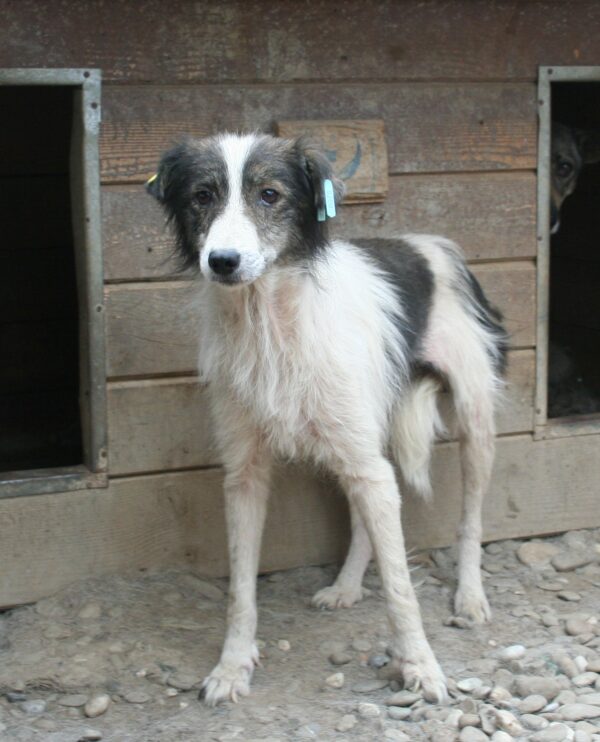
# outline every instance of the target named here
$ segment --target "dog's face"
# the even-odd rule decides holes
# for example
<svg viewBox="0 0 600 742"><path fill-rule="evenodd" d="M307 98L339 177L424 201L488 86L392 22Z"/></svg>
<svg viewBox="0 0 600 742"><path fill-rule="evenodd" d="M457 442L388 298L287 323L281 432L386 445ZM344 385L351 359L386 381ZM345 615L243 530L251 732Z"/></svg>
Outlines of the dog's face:
<svg viewBox="0 0 600 742"><path fill-rule="evenodd" d="M578 130L553 121L552 127L551 146L551 231L553 235L558 231L560 224L560 209L565 199L574 192L578 178L584 165L591 164L600 160L600 132Z"/></svg>
<svg viewBox="0 0 600 742"><path fill-rule="evenodd" d="M325 224L317 220L317 211L323 204L323 181L331 178L338 201L343 194L343 185L333 176L328 158L302 140L286 140L264 135L226 135L200 140L186 140L164 154L156 177L146 187L163 205L176 230L178 250L184 266L198 266L204 277L224 286L238 286L253 282L275 263L302 261L326 244Z"/></svg>

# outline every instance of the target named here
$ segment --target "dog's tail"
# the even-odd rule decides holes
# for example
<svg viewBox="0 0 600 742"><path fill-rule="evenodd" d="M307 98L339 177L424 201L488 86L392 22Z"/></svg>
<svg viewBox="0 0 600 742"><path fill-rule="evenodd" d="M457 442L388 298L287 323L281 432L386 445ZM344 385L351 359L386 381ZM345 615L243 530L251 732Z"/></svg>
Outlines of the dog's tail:
<svg viewBox="0 0 600 742"><path fill-rule="evenodd" d="M431 500L432 490L430 479L430 462L432 450L436 437L443 435L445 427L440 416L437 404L438 395L442 388L440 382L432 377L421 377L411 382L410 387L403 393L402 398L393 414L390 439L394 458L399 466L406 481L413 488L426 500Z"/></svg>

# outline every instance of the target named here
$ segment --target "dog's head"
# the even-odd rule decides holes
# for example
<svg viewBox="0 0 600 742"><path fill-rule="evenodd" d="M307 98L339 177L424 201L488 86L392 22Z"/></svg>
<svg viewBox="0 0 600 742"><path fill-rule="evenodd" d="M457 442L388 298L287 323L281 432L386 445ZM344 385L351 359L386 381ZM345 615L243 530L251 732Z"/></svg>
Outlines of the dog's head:
<svg viewBox="0 0 600 742"><path fill-rule="evenodd" d="M175 228L178 250L183 267L197 266L206 279L228 286L238 286L254 282L274 263L300 262L312 256L327 244L326 224L318 219L318 211L324 207L324 184L327 179L332 181L336 202L343 197L343 184L333 175L330 163L324 154L304 140L287 140L259 134L243 135L227 134L200 140L186 139L162 155L157 175L147 183L147 190L160 201Z"/></svg>
<svg viewBox="0 0 600 742"><path fill-rule="evenodd" d="M558 231L560 224L560 209L565 199L574 192L578 178L584 165L600 161L600 131L592 130L581 130L566 126L557 122L553 122L551 140L551 230L553 234Z"/></svg>

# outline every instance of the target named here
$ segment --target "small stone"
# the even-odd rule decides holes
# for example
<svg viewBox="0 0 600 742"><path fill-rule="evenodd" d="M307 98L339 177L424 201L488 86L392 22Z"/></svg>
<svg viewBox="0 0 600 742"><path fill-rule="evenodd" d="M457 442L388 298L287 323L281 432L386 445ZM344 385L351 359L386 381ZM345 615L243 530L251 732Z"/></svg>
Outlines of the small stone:
<svg viewBox="0 0 600 742"><path fill-rule="evenodd" d="M58 705L66 707L78 708L79 707L84 706L88 699L87 695L79 694L71 694L62 696L58 700Z"/></svg>
<svg viewBox="0 0 600 742"><path fill-rule="evenodd" d="M102 609L100 604L95 602L88 602L79 610L78 617L81 619L87 620L91 620L100 618L102 613Z"/></svg>
<svg viewBox="0 0 600 742"><path fill-rule="evenodd" d="M564 586L563 582L553 581L547 581L537 582L537 587L543 590L553 592L557 592L563 590Z"/></svg>
<svg viewBox="0 0 600 742"><path fill-rule="evenodd" d="M597 670L591 670L588 667L588 662L586 658L581 655L577 655L573 660L579 672L582 673L588 670L598 672Z"/></svg>
<svg viewBox="0 0 600 742"><path fill-rule="evenodd" d="M518 705L519 713L528 714L533 714L543 709L547 704L547 699L541 695L530 695L523 699Z"/></svg>
<svg viewBox="0 0 600 742"><path fill-rule="evenodd" d="M285 639L282 639L278 640L277 645L280 650L284 652L289 652L291 649L291 645L289 641Z"/></svg>
<svg viewBox="0 0 600 742"><path fill-rule="evenodd" d="M566 725L558 723L554 723L542 730L529 737L531 742L564 742L569 739L569 734L572 731Z"/></svg>
<svg viewBox="0 0 600 742"><path fill-rule="evenodd" d="M410 707L406 707L390 706L387 710L387 715L390 719L402 721L410 718L412 711Z"/></svg>
<svg viewBox="0 0 600 742"><path fill-rule="evenodd" d="M523 735L523 729L514 714L506 710L499 710L496 714L496 721L501 730L505 731L513 736L517 737Z"/></svg>
<svg viewBox="0 0 600 742"><path fill-rule="evenodd" d="M572 678L571 683L576 687L585 687L593 685L599 677L597 673L591 672L584 672Z"/></svg>
<svg viewBox="0 0 600 742"><path fill-rule="evenodd" d="M98 740L102 740L102 733L96 730L88 728L83 731L79 738L77 742L97 742Z"/></svg>
<svg viewBox="0 0 600 742"><path fill-rule="evenodd" d="M522 645L516 644L507 647L499 651L498 654L499 659L504 661L519 660L523 658L526 653L526 648Z"/></svg>
<svg viewBox="0 0 600 742"><path fill-rule="evenodd" d="M392 742L410 742L411 738L399 729L389 728L384 731L383 736L383 740L389 740Z"/></svg>
<svg viewBox="0 0 600 742"><path fill-rule="evenodd" d="M583 694L576 697L574 693L573 696L578 700L576 701L581 703L600 706L600 692L595 693ZM575 700L572 701L575 702Z"/></svg>
<svg viewBox="0 0 600 742"><path fill-rule="evenodd" d="M508 705L512 703L512 695L509 690L501 686L495 686L489 694L489 700L493 703L499 705Z"/></svg>
<svg viewBox="0 0 600 742"><path fill-rule="evenodd" d="M592 738L590 734L583 730L576 730L574 737L574 742L592 742Z"/></svg>
<svg viewBox="0 0 600 742"><path fill-rule="evenodd" d="M391 658L386 654L378 654L369 656L368 664L377 670L389 664Z"/></svg>
<svg viewBox="0 0 600 742"><path fill-rule="evenodd" d="M84 706L84 712L87 717L92 718L102 715L106 712L111 702L110 697L106 694L98 694L89 699Z"/></svg>
<svg viewBox="0 0 600 742"><path fill-rule="evenodd" d="M562 600L568 602L577 602L581 600L581 595L573 591L565 590L561 590L563 591L557 592L557 597Z"/></svg>
<svg viewBox="0 0 600 742"><path fill-rule="evenodd" d="M23 702L27 700L26 694L20 691L8 691L5 696L9 703L18 703Z"/></svg>
<svg viewBox="0 0 600 742"><path fill-rule="evenodd" d="M335 727L336 731L343 733L351 730L357 723L357 719L355 715L351 714L346 714L339 720Z"/></svg>
<svg viewBox="0 0 600 742"><path fill-rule="evenodd" d="M146 703L152 699L147 693L139 690L133 690L126 693L122 696L125 701L132 704L142 704Z"/></svg>
<svg viewBox="0 0 600 742"><path fill-rule="evenodd" d="M176 673L169 676L167 680L167 685L174 689L185 691L191 690L199 681L197 677L193 675L185 673Z"/></svg>
<svg viewBox="0 0 600 742"><path fill-rule="evenodd" d="M555 701L559 706L576 702L578 697L572 690L567 689L562 691L556 696Z"/></svg>
<svg viewBox="0 0 600 742"><path fill-rule="evenodd" d="M358 682L352 686L351 691L358 693L370 693L385 688L389 684L389 680L384 678L373 678L364 680Z"/></svg>
<svg viewBox="0 0 600 742"><path fill-rule="evenodd" d="M528 729L532 731L538 731L547 727L549 723L548 720L540 716L528 713L524 713L520 718L521 723Z"/></svg>
<svg viewBox="0 0 600 742"><path fill-rule="evenodd" d="M592 625L587 621L581 619L575 618L568 618L565 623L565 631L568 635L572 636L576 636L587 633L592 629Z"/></svg>
<svg viewBox="0 0 600 742"><path fill-rule="evenodd" d="M562 679L554 677L520 675L515 678L514 687L516 695L522 697L526 697L530 695L541 695L550 700L551 700L562 690L568 688L568 681L563 675Z"/></svg>
<svg viewBox="0 0 600 742"><path fill-rule="evenodd" d="M600 706L582 703L565 704L559 709L560 717L566 721L577 721L590 719L600 717Z"/></svg>
<svg viewBox="0 0 600 742"><path fill-rule="evenodd" d="M370 642L366 640L360 639L355 639L352 643L352 647L355 651L360 652L369 652L372 646Z"/></svg>
<svg viewBox="0 0 600 742"><path fill-rule="evenodd" d="M376 718L380 716L381 712L379 708L376 704L365 702L361 702L363 703L359 703L357 709L360 716L364 718Z"/></svg>
<svg viewBox="0 0 600 742"><path fill-rule="evenodd" d="M538 568L548 564L552 557L558 554L559 550L555 545L548 542L540 542L533 541L522 543L517 550L516 554L518 559L524 564L533 568Z"/></svg>
<svg viewBox="0 0 600 742"><path fill-rule="evenodd" d="M486 742L490 739L484 732L477 728L468 726L462 729L459 735L460 742Z"/></svg>
<svg viewBox="0 0 600 742"><path fill-rule="evenodd" d="M460 616L450 616L443 622L445 626L454 627L461 629L472 629L474 625L474 622L464 617Z"/></svg>
<svg viewBox="0 0 600 742"><path fill-rule="evenodd" d="M328 658L330 663L336 666L341 666L347 664L352 661L353 657L352 655L346 652L332 652Z"/></svg>
<svg viewBox="0 0 600 742"><path fill-rule="evenodd" d="M573 660L567 655L562 654L554 657L555 662L559 668L567 677L572 678L579 673L577 666Z"/></svg>
<svg viewBox="0 0 600 742"><path fill-rule="evenodd" d="M344 684L345 680L344 674L342 672L338 672L331 675L326 678L325 683L329 686L336 689L342 688Z"/></svg>
<svg viewBox="0 0 600 742"><path fill-rule="evenodd" d="M595 672L600 673L600 657L593 657L588 659L586 669Z"/></svg>
<svg viewBox="0 0 600 742"><path fill-rule="evenodd" d="M553 557L551 561L552 565L557 571L562 572L572 571L580 567L582 567L590 563L594 560L594 554L589 553L570 551L560 553Z"/></svg>
<svg viewBox="0 0 600 742"><path fill-rule="evenodd" d="M507 733L500 730L495 732L491 737L491 742L513 742L513 737Z"/></svg>
<svg viewBox="0 0 600 742"><path fill-rule="evenodd" d="M481 725L481 721L478 715L473 713L463 713L458 722L459 728L468 727L466 726L478 727Z"/></svg>
<svg viewBox="0 0 600 742"><path fill-rule="evenodd" d="M27 714L32 715L43 713L46 709L46 701L39 699L33 699L24 701L19 704L20 708Z"/></svg>
<svg viewBox="0 0 600 742"><path fill-rule="evenodd" d="M467 678L457 681L457 688L463 692L470 693L483 686L483 682L480 678L474 677L470 677L472 678Z"/></svg>
<svg viewBox="0 0 600 742"><path fill-rule="evenodd" d="M170 698L171 698L175 697L179 695L179 690L173 687L168 687L165 691L165 695Z"/></svg>
<svg viewBox="0 0 600 742"><path fill-rule="evenodd" d="M412 692L403 690L396 693L386 699L384 703L388 706L397 706L404 707L411 706L422 699L420 695Z"/></svg>
<svg viewBox="0 0 600 742"><path fill-rule="evenodd" d="M546 612L541 616L541 620L544 626L548 627L548 628L557 626L559 625L559 621L556 615L550 612Z"/></svg>
<svg viewBox="0 0 600 742"><path fill-rule="evenodd" d="M493 674L492 678L495 685L503 687L509 689L512 687L514 681L514 677L513 673L508 670L504 668L500 668Z"/></svg>
<svg viewBox="0 0 600 742"><path fill-rule="evenodd" d="M297 736L301 739L317 739L319 735L321 728L318 723L312 723L303 726L297 730Z"/></svg>

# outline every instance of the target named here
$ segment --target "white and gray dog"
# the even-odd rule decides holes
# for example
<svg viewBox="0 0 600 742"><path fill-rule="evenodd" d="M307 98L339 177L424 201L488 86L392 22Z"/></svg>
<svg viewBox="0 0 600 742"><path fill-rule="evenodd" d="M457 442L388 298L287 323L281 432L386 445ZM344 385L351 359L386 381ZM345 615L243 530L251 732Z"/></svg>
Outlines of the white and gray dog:
<svg viewBox="0 0 600 742"><path fill-rule="evenodd" d="M201 140L186 140L165 153L148 189L163 205L176 233L178 251L185 266L199 266L202 279L200 366L202 378L208 381L215 428L226 472L224 485L231 571L227 633L220 661L203 683L202 697L210 704L246 695L258 654L256 646L256 576L273 459L307 458L334 471L347 496L351 510L352 538L347 560L333 585L316 593L312 603L326 608L348 607L362 598L362 578L374 550L384 588L392 634L392 661L406 687L421 687L427 700L444 701L447 683L425 636L416 596L409 575L400 518L400 496L388 449L402 470L405 480L424 496L430 495L429 458L440 424L436 401L439 392L447 387L453 394L460 434L464 489L455 612L480 623L491 617L480 575L481 506L490 477L494 448L494 406L505 364L507 338L498 312L490 305L455 244L440 237L411 235L392 240L329 241L324 216L334 208L323 192L339 201L344 191L325 156L306 142L253 134L243 136L227 134Z"/></svg>

